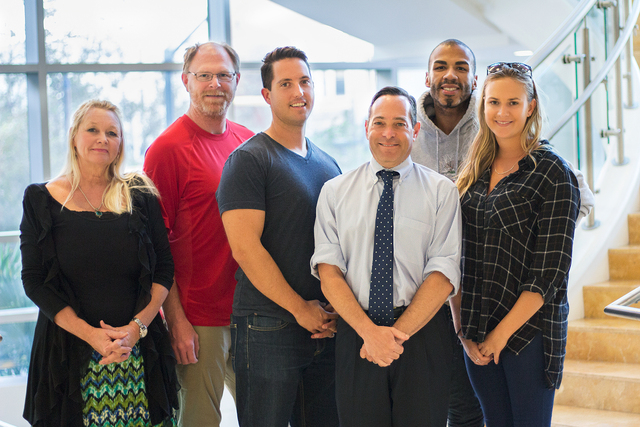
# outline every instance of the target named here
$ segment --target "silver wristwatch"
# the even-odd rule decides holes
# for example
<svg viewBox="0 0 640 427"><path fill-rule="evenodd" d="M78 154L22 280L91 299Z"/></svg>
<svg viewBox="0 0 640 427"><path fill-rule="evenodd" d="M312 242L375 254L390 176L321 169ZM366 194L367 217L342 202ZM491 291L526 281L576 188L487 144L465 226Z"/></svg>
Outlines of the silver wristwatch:
<svg viewBox="0 0 640 427"><path fill-rule="evenodd" d="M147 334L148 330L146 326L143 324L141 320L135 317L134 316L133 320L139 327L139 332L140 338L144 338Z"/></svg>

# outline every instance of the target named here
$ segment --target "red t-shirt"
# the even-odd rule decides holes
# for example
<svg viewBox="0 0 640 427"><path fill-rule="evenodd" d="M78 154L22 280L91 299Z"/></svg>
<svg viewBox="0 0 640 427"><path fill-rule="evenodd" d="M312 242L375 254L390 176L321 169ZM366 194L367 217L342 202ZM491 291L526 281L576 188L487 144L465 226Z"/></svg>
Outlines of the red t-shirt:
<svg viewBox="0 0 640 427"><path fill-rule="evenodd" d="M187 116L183 115L167 128L147 150L143 169L156 185L160 193L164 220L168 233L175 265L175 278L184 312L191 324L197 326L225 326L229 324L233 298L236 282L234 276L238 267L231 254L222 223L215 195L226 159L235 148L254 134L246 128L227 120L226 132L219 135L210 134L202 129Z"/></svg>

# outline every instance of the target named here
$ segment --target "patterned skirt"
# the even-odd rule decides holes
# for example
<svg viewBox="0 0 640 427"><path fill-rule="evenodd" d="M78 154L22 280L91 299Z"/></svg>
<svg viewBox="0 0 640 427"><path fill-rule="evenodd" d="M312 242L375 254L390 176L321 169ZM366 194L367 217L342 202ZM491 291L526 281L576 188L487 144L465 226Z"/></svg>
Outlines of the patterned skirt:
<svg viewBox="0 0 640 427"><path fill-rule="evenodd" d="M133 348L130 357L123 362L100 366L99 362L102 357L98 352L94 350L88 369L81 382L81 390L84 403L83 414L84 426L91 427L151 427L144 378L144 365L139 346L137 343ZM164 427L175 427L175 416L157 425Z"/></svg>

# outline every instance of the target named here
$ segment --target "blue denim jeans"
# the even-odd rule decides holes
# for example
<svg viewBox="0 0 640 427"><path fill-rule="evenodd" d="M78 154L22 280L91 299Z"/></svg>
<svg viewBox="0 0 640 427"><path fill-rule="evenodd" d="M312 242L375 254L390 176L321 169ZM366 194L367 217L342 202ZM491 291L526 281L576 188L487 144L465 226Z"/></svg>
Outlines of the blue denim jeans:
<svg viewBox="0 0 640 427"><path fill-rule="evenodd" d="M465 353L465 359L470 379L482 406L487 427L541 427L550 426L555 393L555 389L546 388L545 377L545 359L541 332L539 332L530 344L517 355L506 349L502 351L498 364L491 362L485 366L475 365Z"/></svg>
<svg viewBox="0 0 640 427"><path fill-rule="evenodd" d="M247 316L233 316L231 325L233 366L236 374L236 405L240 427L287 427L289 423L293 427L326 427L339 426L335 398L335 339L311 339L311 333L295 323L290 323L277 318L255 315Z"/></svg>

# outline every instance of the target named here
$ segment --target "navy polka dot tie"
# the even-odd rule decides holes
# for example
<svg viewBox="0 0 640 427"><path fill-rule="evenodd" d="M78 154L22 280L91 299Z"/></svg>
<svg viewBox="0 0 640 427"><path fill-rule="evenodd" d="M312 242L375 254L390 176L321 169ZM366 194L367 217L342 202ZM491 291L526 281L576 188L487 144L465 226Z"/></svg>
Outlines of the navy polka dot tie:
<svg viewBox="0 0 640 427"><path fill-rule="evenodd" d="M384 181L384 188L378 204L375 226L374 248L369 299L369 316L375 324L382 326L391 326L393 321L393 215L394 194L393 189L393 177L399 175L396 171L381 170L377 174Z"/></svg>

